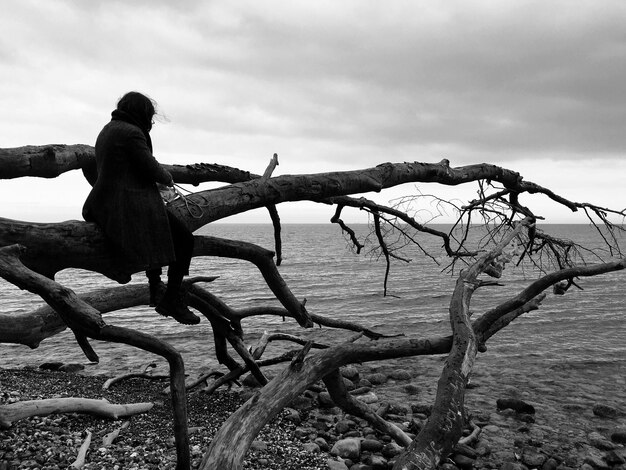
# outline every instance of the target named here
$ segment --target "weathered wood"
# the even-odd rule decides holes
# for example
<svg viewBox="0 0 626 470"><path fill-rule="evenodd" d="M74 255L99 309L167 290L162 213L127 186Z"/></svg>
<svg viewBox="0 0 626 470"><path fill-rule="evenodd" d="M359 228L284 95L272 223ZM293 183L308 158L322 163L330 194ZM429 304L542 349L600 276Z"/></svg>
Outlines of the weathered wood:
<svg viewBox="0 0 626 470"><path fill-rule="evenodd" d="M47 416L53 414L75 413L88 414L113 419L117 419L147 412L155 405L152 403L112 404L104 400L71 397L67 398L60 398L22 401L0 406L0 428L8 428L15 422L25 418L36 416Z"/></svg>
<svg viewBox="0 0 626 470"><path fill-rule="evenodd" d="M278 340L294 342L303 345L307 343L307 340L292 335L281 333L274 333L270 334L266 330L251 350L252 357L258 367L265 365L269 365L288 361L293 359L293 355L291 354L278 358L271 359L270 362L266 361L259 361L265 349L270 342ZM232 369L226 374L221 375L210 385L202 391L207 394L211 394L221 386L225 384L229 384L236 381L243 374L252 369L247 365L243 365L236 368ZM329 346L311 341L311 347L318 349L325 349ZM208 374L199 378L194 384L194 386L208 378Z"/></svg>
<svg viewBox="0 0 626 470"><path fill-rule="evenodd" d="M380 416L366 404L362 402L357 398L349 394L342 377L338 370L336 370L326 375L323 380L334 403L347 413L365 419L373 425L379 431L390 436L400 445L406 447L412 442L411 438L404 433L400 428L384 419Z"/></svg>
<svg viewBox="0 0 626 470"><path fill-rule="evenodd" d="M92 435L91 431L87 431L85 440L81 445L76 459L69 467L70 469L75 470L80 470L84 467L87 453L89 449L91 443Z"/></svg>
<svg viewBox="0 0 626 470"><path fill-rule="evenodd" d="M564 280L580 277L589 277L626 269L626 258L615 261L584 266L575 266L550 273L532 282L517 295L511 298L494 308L489 310L474 322L474 327L478 334L482 335L482 341L487 339L509 323L518 316L526 312L523 307L540 295L547 289ZM494 329L495 324L499 325L499 329ZM512 311L516 314L510 315Z"/></svg>
<svg viewBox="0 0 626 470"><path fill-rule="evenodd" d="M29 312L17 313L0 313L0 343L12 343L26 345L36 349L43 340L65 330L67 326L61 317L48 304ZM147 305L149 301L148 285L128 285L99 289L80 295L80 299L93 307L102 314L120 309L143 305Z"/></svg>
<svg viewBox="0 0 626 470"><path fill-rule="evenodd" d="M257 179L228 186L194 193L189 199L205 209L198 217L189 217L185 215L187 211L184 201L178 200L170 204L169 208L187 222L188 229L194 230L216 220L270 204L304 200L321 201L331 197L370 192L379 192L384 189L407 183L426 182L436 182L447 185L457 185L481 179L491 179L506 185L519 186L521 179L518 173L491 165L472 165L453 169L444 164L414 163L387 163L361 170L300 175L284 175L265 180Z"/></svg>
<svg viewBox="0 0 626 470"><path fill-rule="evenodd" d="M104 383L102 387L103 390L107 390L113 385L122 381L132 378L143 378L149 380L159 380L168 379L170 375L158 374L154 374L147 372L141 373L129 373L123 374L107 379Z"/></svg>
<svg viewBox="0 0 626 470"><path fill-rule="evenodd" d="M452 343L452 338L434 338L423 340L382 340L361 344L352 342L332 347L309 356L296 367L291 366L286 368L228 418L215 437L203 459L200 468L204 470L219 468L237 470L241 468L245 453L260 430L268 421L311 385L325 376L328 372L348 363L370 361L429 354L442 354L449 351Z"/></svg>
<svg viewBox="0 0 626 470"><path fill-rule="evenodd" d="M453 343L439 380L433 410L427 422L404 453L399 455L394 465L394 470L418 470L435 469L450 452L461 436L465 422L464 409L465 389L471 373L478 348L474 332L470 320L470 303L473 293L480 285L478 278L502 253L508 244L527 226L531 224L531 220L527 219L520 223L490 252L482 256L459 275L450 303L450 319L453 335Z"/></svg>
<svg viewBox="0 0 626 470"><path fill-rule="evenodd" d="M0 179L9 179L21 177L33 177L54 178L66 172L79 169L83 170L87 179L93 184L91 173L95 165L95 150L93 146L79 144L73 145L55 144L38 146L27 146L12 148L0 148ZM251 180L249 179L261 177L229 166L217 164L200 163L187 165L163 165L172 175L176 183L197 185L201 183L214 181L231 183Z"/></svg>
<svg viewBox="0 0 626 470"><path fill-rule="evenodd" d="M76 245L73 250L63 242L75 232L64 230L75 225L72 221L61 224L53 224L52 229L46 224L35 224L15 221L9 226L1 224L4 219L0 219L0 246L16 243L33 247L22 253L21 260L26 266L51 278L61 269L72 267L96 271L114 278L122 273L129 279L133 267L124 268L126 262L115 264L104 243L98 244L98 235L103 242L100 232L96 228L93 233L97 236L94 240L84 240L83 249ZM194 256L220 256L246 260L257 266L268 286L288 312L282 310L278 313L265 313L294 317L302 326L312 326L311 321L305 307L293 294L278 271L272 258L273 252L249 243L204 236L195 236ZM16 314L0 314L0 343L5 342L23 344L36 348L40 341L61 331L65 328L64 324L49 307L45 307L32 312ZM147 291L146 287L126 286L126 289L103 289L80 297L103 313L110 311L141 305L148 304ZM76 222L82 227L88 224Z"/></svg>
<svg viewBox="0 0 626 470"><path fill-rule="evenodd" d="M43 146L28 146L13 148L0 148L0 179L8 179L28 176L50 178L54 178L65 172L81 168L95 159L93 147L79 144L73 145L52 144Z"/></svg>
<svg viewBox="0 0 626 470"><path fill-rule="evenodd" d="M105 435L102 439L102 447L107 447L113 444L118 437L121 432L129 427L131 421L124 421L121 426L117 428L113 431Z"/></svg>

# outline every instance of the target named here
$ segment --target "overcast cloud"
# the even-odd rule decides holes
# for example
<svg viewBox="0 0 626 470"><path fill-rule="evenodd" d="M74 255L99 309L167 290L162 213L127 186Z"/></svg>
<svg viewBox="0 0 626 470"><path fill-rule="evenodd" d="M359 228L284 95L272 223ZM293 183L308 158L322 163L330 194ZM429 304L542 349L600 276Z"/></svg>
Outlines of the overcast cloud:
<svg viewBox="0 0 626 470"><path fill-rule="evenodd" d="M626 135L626 3L622 1L449 1L290 1L48 1L12 0L4 2L0 25L0 147L55 143L93 143L118 98L126 91L139 90L157 99L167 119L152 130L156 157L166 163L218 162L262 173L273 152L280 154L280 165L275 174L319 172L367 167L386 161L417 160L435 162L447 157L453 166L486 161L518 170L527 178L560 191L564 196L622 208L625 204L624 190ZM55 181L1 181L2 216L30 220L80 219L80 207L89 187L80 175L67 175ZM331 209L306 206L314 222L325 221L332 215ZM283 212L285 221L304 222L287 209ZM25 187L46 192L46 198L26 194ZM553 221L570 220L564 210Z"/></svg>

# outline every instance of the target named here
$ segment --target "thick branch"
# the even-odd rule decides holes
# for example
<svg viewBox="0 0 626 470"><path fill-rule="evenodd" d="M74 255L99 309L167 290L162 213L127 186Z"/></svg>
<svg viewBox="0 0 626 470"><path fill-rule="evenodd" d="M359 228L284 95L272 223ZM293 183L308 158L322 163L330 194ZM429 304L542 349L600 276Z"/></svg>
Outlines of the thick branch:
<svg viewBox="0 0 626 470"><path fill-rule="evenodd" d="M12 148L0 148L0 179L9 179L21 177L35 177L54 178L66 172L82 168L88 180L92 178L91 174L95 165L95 151L92 146L80 144L73 145L57 144L40 146L28 146ZM234 168L217 164L200 163L188 165L162 165L170 172L177 183L198 185L199 183L215 181L231 183L246 181L259 176Z"/></svg>
<svg viewBox="0 0 626 470"><path fill-rule="evenodd" d="M0 148L0 179L8 179L28 176L50 178L54 178L65 172L81 168L94 160L94 148L87 145L66 145L54 144L45 146L29 146L14 148Z"/></svg>
<svg viewBox="0 0 626 470"><path fill-rule="evenodd" d="M235 412L229 418L218 432L204 458L200 468L205 470L217 468L241 469L243 457L255 437L263 426L282 409L311 385L325 376L328 372L349 363L431 354L441 354L450 350L452 340L448 337L422 340L382 340L360 344L352 342L329 348L306 358L298 368L289 367L285 369Z"/></svg>
<svg viewBox="0 0 626 470"><path fill-rule="evenodd" d="M59 333L68 327L50 305L45 305L33 311L21 313L0 313L0 343L9 343L22 344L35 349L45 339ZM80 295L80 299L93 307L102 314L113 311L148 304L149 298L147 286L134 284L100 289Z"/></svg>
<svg viewBox="0 0 626 470"><path fill-rule="evenodd" d="M442 163L434 164L414 162L410 163L385 163L373 168L352 171L297 175L287 175L275 177L265 181L258 179L193 194L193 201L206 209L199 218L188 218L184 202L177 200L170 204L170 209L186 221L189 228L193 230L216 220L270 204L278 204L284 202L306 200L320 201L329 197L349 195L373 191L378 192L384 189L406 183L417 182L435 182L446 185L457 185L481 179L497 180L506 185L517 186L522 179L518 173L488 164L471 165L454 169Z"/></svg>
<svg viewBox="0 0 626 470"><path fill-rule="evenodd" d="M533 282L521 292L517 295L485 313L473 323L477 336L481 337L481 342L489 338L493 333L487 333L493 330L493 325L501 320L502 317L517 309L523 309L526 304L542 294L546 289L561 281L572 279L578 277L588 277L621 270L626 269L626 258L618 261L586 266L579 266L561 270L548 274Z"/></svg>
<svg viewBox="0 0 626 470"><path fill-rule="evenodd" d="M137 266L128 265L125 259L121 258L113 248L108 245L101 231L93 224L76 221L48 224L24 222L0 218L0 246L18 243L29 248L22 256L22 262L32 270L51 278L59 271L68 268L78 268L98 272L121 283L129 282L132 274L140 270ZM301 326L310 327L312 324L304 305L296 299L279 273L273 260L273 252L249 243L195 235L194 256L219 256L246 260L256 265L274 294Z"/></svg>

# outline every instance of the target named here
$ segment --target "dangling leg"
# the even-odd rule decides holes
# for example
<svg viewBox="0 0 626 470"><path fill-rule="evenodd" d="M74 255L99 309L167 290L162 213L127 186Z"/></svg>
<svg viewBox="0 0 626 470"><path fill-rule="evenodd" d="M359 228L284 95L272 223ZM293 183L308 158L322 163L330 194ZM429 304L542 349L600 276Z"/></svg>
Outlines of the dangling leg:
<svg viewBox="0 0 626 470"><path fill-rule="evenodd" d="M146 275L148 279L149 283L149 290L150 298L149 303L150 307L156 307L159 296L161 290L164 286L161 280L162 269L159 267L146 270Z"/></svg>
<svg viewBox="0 0 626 470"><path fill-rule="evenodd" d="M172 214L169 211L168 214L174 247L176 261L170 264L168 271L168 281L166 291L163 298L156 307L156 311L161 314L167 316L171 316L179 322L185 324L196 324L200 322L200 318L190 311L185 304L183 297L181 288L184 275L188 274L190 264L192 256L194 241L193 234Z"/></svg>
<svg viewBox="0 0 626 470"><path fill-rule="evenodd" d="M183 272L176 263L172 263L169 268L168 273L168 281L166 290L163 297L156 306L157 313L166 316L170 316L180 323L185 324L199 324L200 318L188 309L184 301L181 287L183 276Z"/></svg>

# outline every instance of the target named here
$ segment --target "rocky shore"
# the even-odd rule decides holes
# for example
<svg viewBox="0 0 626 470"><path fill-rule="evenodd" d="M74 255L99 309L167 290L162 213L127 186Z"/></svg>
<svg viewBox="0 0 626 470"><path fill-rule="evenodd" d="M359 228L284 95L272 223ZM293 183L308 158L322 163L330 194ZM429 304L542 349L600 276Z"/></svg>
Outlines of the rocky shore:
<svg viewBox="0 0 626 470"><path fill-rule="evenodd" d="M478 370L467 392L467 411L481 430L480 436L469 445L457 446L453 455L441 466L448 470L478 468L515 470L626 469L626 419L621 395L607 391L608 395L587 393L593 385L581 384L575 389L558 381L577 376L569 371L555 370L534 382L526 373L527 386L520 386L521 377L512 371L503 371L497 379L488 371ZM73 463L89 431L92 439L83 469L171 469L176 465L169 397L162 392L168 382L129 378L104 391L102 385L108 377L83 375L73 372L26 369L0 369L0 405L26 400L65 397L103 398L113 403L153 402L155 406L146 413L118 421L77 414L53 415L23 419L0 431L0 469L64 469ZM368 422L346 414L334 406L322 386L318 384L306 392L261 432L248 452L244 469L319 469L346 470L389 469L401 449L390 437L374 430ZM348 388L410 436L414 436L427 420L434 395L438 359L433 359L429 366L419 371L387 367L350 366L342 370ZM242 388L208 394L194 392L189 394L188 403L192 465L198 467L206 448L220 425L254 390L254 384L247 379ZM111 444L103 445L103 438L118 429L119 435ZM613 384L623 392L618 369ZM567 396L559 395L561 387L574 392Z"/></svg>

